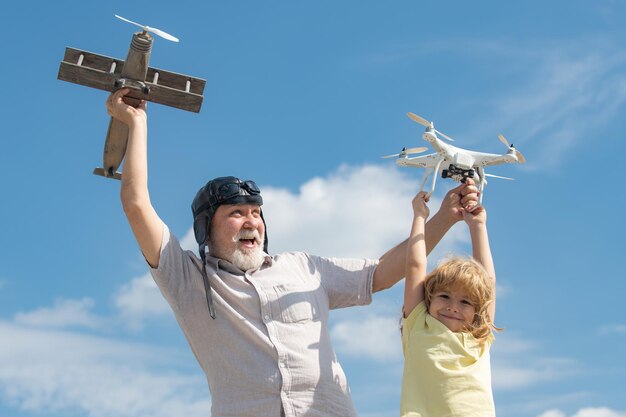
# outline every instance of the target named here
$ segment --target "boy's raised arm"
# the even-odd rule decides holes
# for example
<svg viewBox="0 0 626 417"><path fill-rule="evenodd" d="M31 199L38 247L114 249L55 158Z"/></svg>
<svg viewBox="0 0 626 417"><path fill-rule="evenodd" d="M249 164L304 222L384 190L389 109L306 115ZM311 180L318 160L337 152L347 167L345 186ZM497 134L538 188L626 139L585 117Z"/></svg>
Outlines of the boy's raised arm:
<svg viewBox="0 0 626 417"><path fill-rule="evenodd" d="M485 208L481 207L471 213L465 213L465 220L469 227L472 245L473 258L484 267L492 281L494 296L494 301L489 307L489 312L492 322L495 318L495 298L496 288L495 290L496 279L495 268L489 242L487 228L487 214Z"/></svg>
<svg viewBox="0 0 626 417"><path fill-rule="evenodd" d="M424 192L420 192L414 198L412 202L414 215L410 235L407 242L406 265L406 272L403 314L405 319L424 298L424 280L426 276L427 264L426 242L425 235L425 222L429 214L429 210L426 204L429 198L428 194Z"/></svg>

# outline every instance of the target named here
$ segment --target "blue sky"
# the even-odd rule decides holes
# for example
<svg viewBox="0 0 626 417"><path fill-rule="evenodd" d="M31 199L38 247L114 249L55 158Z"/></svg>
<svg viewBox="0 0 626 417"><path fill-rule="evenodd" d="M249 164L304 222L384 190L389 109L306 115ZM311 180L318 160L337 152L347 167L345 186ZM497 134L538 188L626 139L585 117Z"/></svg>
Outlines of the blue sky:
<svg viewBox="0 0 626 417"><path fill-rule="evenodd" d="M104 416L207 416L211 407L206 382L171 313L152 282L123 215L119 200L119 183L90 174L100 163L108 119L104 106L107 93L55 79L66 45L124 59L135 27L114 18L114 14L168 31L181 39L179 44L156 39L150 65L208 80L200 114L149 104L150 188L155 209L186 245L192 249L190 202L197 189L213 176L230 175L255 179L263 189L271 253L300 249L327 256L377 257L409 234L410 202L419 185L422 170L402 169L380 156L398 152L404 146L424 146L421 127L405 117L408 110L435 121L438 128L456 139L456 145L486 152L505 151L496 136L501 132L525 154L528 164L494 167L490 173L515 177L516 182L491 180L484 197L498 277L498 324L507 329L498 335L492 354L494 394L499 417L625 417L623 387L626 380L626 318L622 313L626 288L622 256L626 247L622 173L626 125L626 1L433 2L314 1L156 2L14 2L4 7L1 77L3 82L2 109L0 276L0 416ZM397 325L402 299L402 284L376 296L372 306L335 311L331 330L335 346L350 381L355 405L363 417L395 416L398 412L402 361ZM429 259L430 265L450 253L469 253L467 230L458 225ZM440 180L430 209L433 213L452 182Z"/></svg>

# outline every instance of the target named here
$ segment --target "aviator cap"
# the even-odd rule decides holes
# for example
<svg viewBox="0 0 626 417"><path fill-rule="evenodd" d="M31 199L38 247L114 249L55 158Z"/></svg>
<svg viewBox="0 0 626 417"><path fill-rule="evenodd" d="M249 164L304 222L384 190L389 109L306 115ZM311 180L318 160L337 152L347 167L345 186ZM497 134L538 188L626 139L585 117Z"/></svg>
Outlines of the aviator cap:
<svg viewBox="0 0 626 417"><path fill-rule="evenodd" d="M219 177L210 181L198 191L193 201L191 206L194 219L194 234L200 249L202 255L209 236L211 221L218 207L223 204L256 204L261 206L263 202L258 186L252 181L248 180L244 181L232 176ZM265 237L263 250L267 253L267 243L268 245L267 233L265 233ZM262 213L261 216L265 225Z"/></svg>

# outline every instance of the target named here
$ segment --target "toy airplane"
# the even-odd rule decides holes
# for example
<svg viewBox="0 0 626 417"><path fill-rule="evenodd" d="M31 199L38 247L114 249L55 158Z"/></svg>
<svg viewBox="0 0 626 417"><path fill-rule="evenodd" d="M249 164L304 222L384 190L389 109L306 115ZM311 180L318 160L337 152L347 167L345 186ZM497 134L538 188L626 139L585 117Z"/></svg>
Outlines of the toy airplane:
<svg viewBox="0 0 626 417"><path fill-rule="evenodd" d="M482 201L484 187L487 183L486 177L492 177L510 180L513 179L484 173L484 167L506 163L526 163L525 157L514 146L509 144L503 135L499 134L500 141L509 148L508 152L502 155L472 151L455 147L441 140L437 134L450 141L454 141L453 139L434 128L434 124L410 112L406 113L410 118L426 127L423 137L435 149L436 153L415 157L409 157L410 154L421 153L429 149L425 147L404 149L398 154L388 155L383 158L398 157L396 163L400 166L406 166L426 169L421 186L422 191L429 176L434 173L429 193L434 192L437 175L441 172L442 178L451 178L456 181L464 182L468 178L472 178L477 182L480 202Z"/></svg>
<svg viewBox="0 0 626 417"><path fill-rule="evenodd" d="M140 27L142 31L133 35L126 61L116 59L68 47L59 68L58 79L112 92L121 88L131 88L124 99L127 104L137 106L141 99L199 113L202 103L205 80L148 67L153 40L149 32L178 43L178 39L163 31L136 23L115 14L120 19ZM128 136L128 127L123 123L111 118L108 129L104 148L103 167L94 169L94 174L121 180L121 173L117 171L125 155Z"/></svg>

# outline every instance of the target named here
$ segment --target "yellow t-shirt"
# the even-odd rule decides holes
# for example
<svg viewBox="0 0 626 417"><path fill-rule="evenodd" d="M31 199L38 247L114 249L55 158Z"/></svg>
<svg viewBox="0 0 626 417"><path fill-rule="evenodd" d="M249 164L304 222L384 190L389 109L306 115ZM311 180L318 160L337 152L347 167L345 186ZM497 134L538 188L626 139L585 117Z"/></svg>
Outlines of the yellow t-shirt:
<svg viewBox="0 0 626 417"><path fill-rule="evenodd" d="M425 303L421 302L403 322L402 342L405 359L404 366L400 413L401 417L494 417L495 411L491 387L491 377L489 349L494 337L490 336L482 348L470 333L450 331L445 325L427 313Z"/></svg>

